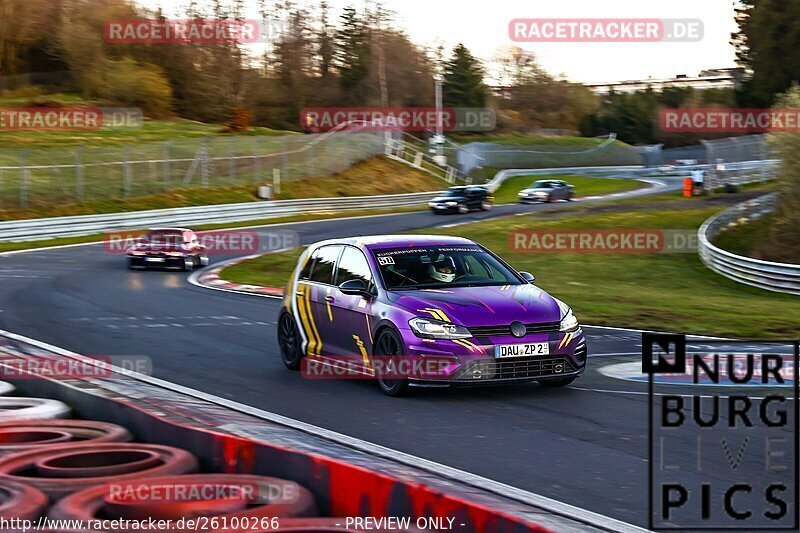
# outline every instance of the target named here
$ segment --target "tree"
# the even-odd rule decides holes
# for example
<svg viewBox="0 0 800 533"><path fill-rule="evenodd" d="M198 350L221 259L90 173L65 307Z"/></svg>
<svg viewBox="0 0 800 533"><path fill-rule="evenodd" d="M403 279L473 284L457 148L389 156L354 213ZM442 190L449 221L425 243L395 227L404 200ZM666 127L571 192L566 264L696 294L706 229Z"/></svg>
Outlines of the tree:
<svg viewBox="0 0 800 533"><path fill-rule="evenodd" d="M599 104L599 99L588 89L581 85L552 77L539 65L534 54L513 46L501 54L497 59L501 80L509 95L509 99L499 99L497 106L509 115L515 115L522 125L537 128L571 129L577 130L586 115L595 111Z"/></svg>
<svg viewBox="0 0 800 533"><path fill-rule="evenodd" d="M776 157L781 161L777 174L777 185L778 201L777 206L770 229L770 242L767 252L771 259L778 260L797 261L800 256L800 240L796 239L800 232L800 133L794 132L769 134L769 143ZM794 85L787 93L777 98L776 108L800 108L800 87Z"/></svg>
<svg viewBox="0 0 800 533"><path fill-rule="evenodd" d="M487 99L487 89L483 82L484 70L481 64L463 44L458 44L454 49L450 60L445 64L444 73L443 98L444 105L455 107L484 107Z"/></svg>
<svg viewBox="0 0 800 533"><path fill-rule="evenodd" d="M320 5L321 18L320 19L320 29L316 44L317 50L316 50L319 57L319 71L322 78L328 78L331 74L333 64L334 46L334 41L333 32L329 22L329 7L326 1L323 0Z"/></svg>
<svg viewBox="0 0 800 533"><path fill-rule="evenodd" d="M800 82L800 2L781 0L741 0L741 7L737 9L735 18L740 30L732 35L731 42L736 49L738 63L752 71L752 78L745 81L739 94L739 105L750 107L767 107L773 103L776 94L784 93L794 82Z"/></svg>
<svg viewBox="0 0 800 533"><path fill-rule="evenodd" d="M368 74L368 70L370 51L366 29L364 21L353 6L346 6L340 19L341 28L335 35L335 55L336 65L340 75L342 87L349 92L356 87ZM355 95L347 94L348 98L355 98Z"/></svg>

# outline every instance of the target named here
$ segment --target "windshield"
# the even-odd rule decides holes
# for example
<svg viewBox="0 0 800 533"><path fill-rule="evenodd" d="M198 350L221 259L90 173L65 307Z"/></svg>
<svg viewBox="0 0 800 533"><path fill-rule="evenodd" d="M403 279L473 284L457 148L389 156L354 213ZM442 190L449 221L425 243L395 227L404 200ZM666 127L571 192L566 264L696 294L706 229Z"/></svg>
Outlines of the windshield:
<svg viewBox="0 0 800 533"><path fill-rule="evenodd" d="M444 191L442 195L440 196L449 197L455 197L463 195L463 189L449 189L445 191Z"/></svg>
<svg viewBox="0 0 800 533"><path fill-rule="evenodd" d="M551 188L552 186L552 182L547 181L543 181L539 180L541 181L535 181L531 186L531 188Z"/></svg>
<svg viewBox="0 0 800 533"><path fill-rule="evenodd" d="M377 250L373 251L385 287L390 290L407 289L483 286L516 285L522 284L515 274L494 257L477 245L471 246L442 246Z"/></svg>

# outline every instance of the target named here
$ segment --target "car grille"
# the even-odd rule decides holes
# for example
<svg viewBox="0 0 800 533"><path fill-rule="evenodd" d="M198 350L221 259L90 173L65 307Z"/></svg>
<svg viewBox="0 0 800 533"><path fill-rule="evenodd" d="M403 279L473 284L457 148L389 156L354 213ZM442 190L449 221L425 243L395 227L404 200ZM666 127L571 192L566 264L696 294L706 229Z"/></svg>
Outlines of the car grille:
<svg viewBox="0 0 800 533"><path fill-rule="evenodd" d="M480 360L474 361L455 379L475 381L486 380L521 379L549 376L573 372L574 368L564 356L546 358L538 357L515 358L511 360Z"/></svg>
<svg viewBox="0 0 800 533"><path fill-rule="evenodd" d="M474 337L486 337L511 335L510 325L503 325L499 326L480 326L467 328ZM540 333L548 333L559 332L560 322L544 322L542 323L525 324L527 334Z"/></svg>

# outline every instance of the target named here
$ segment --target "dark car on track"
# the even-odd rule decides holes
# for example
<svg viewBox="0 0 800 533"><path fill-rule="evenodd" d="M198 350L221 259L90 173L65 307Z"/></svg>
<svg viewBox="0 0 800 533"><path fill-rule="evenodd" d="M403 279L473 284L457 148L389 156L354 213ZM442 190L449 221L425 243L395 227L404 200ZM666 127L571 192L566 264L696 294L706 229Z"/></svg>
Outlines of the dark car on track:
<svg viewBox="0 0 800 533"><path fill-rule="evenodd" d="M539 180L534 182L531 186L520 191L518 196L520 203L537 202L551 202L559 200L564 200L571 201L574 197L574 186L562 180Z"/></svg>
<svg viewBox="0 0 800 533"><path fill-rule="evenodd" d="M490 209L492 205L493 197L486 187L475 185L470 186L457 186L451 187L430 201L428 205L435 214L452 213L467 213L472 210L486 210Z"/></svg>
<svg viewBox="0 0 800 533"><path fill-rule="evenodd" d="M385 395L401 395L411 386L483 385L535 381L545 386L567 386L584 371L587 359L587 346L581 326L569 306L533 284L533 275L515 270L495 254L475 242L460 237L412 235L332 239L311 245L302 253L286 289L278 324L278 341L284 364L290 369L303 371L307 378L331 377L375 379Z"/></svg>
<svg viewBox="0 0 800 533"><path fill-rule="evenodd" d="M184 270L191 270L197 267L208 265L209 261L205 246L201 244L195 232L189 229L181 228L152 228L144 236L139 238L137 243L126 251L126 257L128 268L172 268Z"/></svg>

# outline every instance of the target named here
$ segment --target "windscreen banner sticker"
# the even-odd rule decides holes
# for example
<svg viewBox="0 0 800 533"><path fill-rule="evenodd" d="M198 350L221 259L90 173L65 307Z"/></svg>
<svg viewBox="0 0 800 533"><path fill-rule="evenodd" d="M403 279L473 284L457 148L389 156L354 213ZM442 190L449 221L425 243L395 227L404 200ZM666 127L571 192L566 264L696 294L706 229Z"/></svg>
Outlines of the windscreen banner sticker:
<svg viewBox="0 0 800 533"><path fill-rule="evenodd" d="M702 345L691 345L683 335L642 333L642 372L648 375L649 529L660 531L750 531L761 530L798 531L798 521L798 345L798 341L741 341L747 352L733 345L738 341L703 341ZM669 380L659 379L668 374Z"/></svg>

